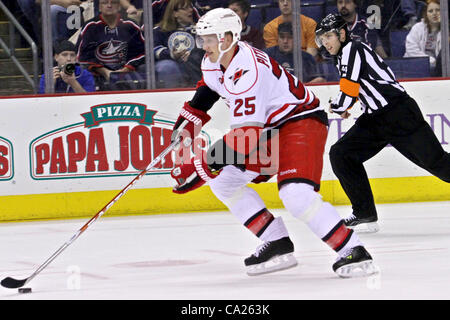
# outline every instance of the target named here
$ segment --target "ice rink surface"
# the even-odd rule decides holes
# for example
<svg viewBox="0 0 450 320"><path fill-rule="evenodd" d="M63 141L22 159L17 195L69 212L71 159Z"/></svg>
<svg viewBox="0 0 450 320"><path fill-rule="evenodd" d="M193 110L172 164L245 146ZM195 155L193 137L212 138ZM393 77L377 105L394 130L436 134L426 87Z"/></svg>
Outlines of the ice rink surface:
<svg viewBox="0 0 450 320"><path fill-rule="evenodd" d="M253 277L246 276L243 260L261 243L228 212L222 212L116 217L102 217L34 279L26 286L34 289L32 294L19 294L16 289L0 288L0 300L56 299L61 300L95 299L208 300L232 300L351 299L450 299L450 202L438 202L378 205L381 231L375 234L360 234L361 238L380 269L380 274L366 278L341 279L330 269L337 255L313 235L307 227L284 210L272 210L275 216L282 215L296 248L295 255L299 263L294 269ZM27 278L89 219L76 220L11 223L0 224L0 277ZM337 206L339 213L344 216L350 213L350 206Z"/></svg>

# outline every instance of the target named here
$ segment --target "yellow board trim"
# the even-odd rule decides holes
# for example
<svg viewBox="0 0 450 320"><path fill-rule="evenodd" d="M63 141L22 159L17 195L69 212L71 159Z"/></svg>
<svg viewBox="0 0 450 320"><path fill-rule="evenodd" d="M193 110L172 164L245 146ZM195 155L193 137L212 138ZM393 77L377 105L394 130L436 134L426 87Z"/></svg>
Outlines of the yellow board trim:
<svg viewBox="0 0 450 320"><path fill-rule="evenodd" d="M93 191L85 192L4 196L0 196L0 222L76 218L92 217L108 202L116 195L118 191ZM104 215L113 216L209 211L227 210L225 206L213 195L209 187L205 186L184 195L178 195L171 192L171 188L145 189L131 189ZM376 203L416 202L427 201L450 201L450 184L433 177L422 177L380 178L370 180L373 190ZM322 181L320 193L324 200L335 205L346 205L350 204L338 181ZM279 208L283 207L279 197L276 183L250 184L250 187L256 190L264 200L268 208Z"/></svg>

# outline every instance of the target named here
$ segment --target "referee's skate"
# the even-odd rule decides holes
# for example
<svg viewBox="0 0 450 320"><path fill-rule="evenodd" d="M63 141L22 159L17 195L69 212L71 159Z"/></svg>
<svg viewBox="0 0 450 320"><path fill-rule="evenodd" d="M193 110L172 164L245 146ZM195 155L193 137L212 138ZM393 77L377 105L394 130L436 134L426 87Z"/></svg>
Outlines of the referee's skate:
<svg viewBox="0 0 450 320"><path fill-rule="evenodd" d="M375 233L379 231L380 229L376 217L360 218L356 217L355 215L351 214L351 215L344 219L344 224L349 228L354 230L355 232L360 233Z"/></svg>

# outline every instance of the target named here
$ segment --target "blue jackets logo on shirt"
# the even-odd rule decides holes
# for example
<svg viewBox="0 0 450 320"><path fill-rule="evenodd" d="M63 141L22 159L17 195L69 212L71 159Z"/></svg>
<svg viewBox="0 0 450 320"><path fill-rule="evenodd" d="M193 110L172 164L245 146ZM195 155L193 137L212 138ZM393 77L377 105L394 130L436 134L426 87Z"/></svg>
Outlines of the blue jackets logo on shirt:
<svg viewBox="0 0 450 320"><path fill-rule="evenodd" d="M95 55L99 62L103 64L111 67L114 69L125 64L127 56L127 43L118 40L114 40L110 39L112 40L107 41L98 46L96 50Z"/></svg>
<svg viewBox="0 0 450 320"><path fill-rule="evenodd" d="M178 31L171 34L168 40L168 45L170 50L176 52L186 50L190 51L194 48L195 42L194 38L190 33L182 31Z"/></svg>

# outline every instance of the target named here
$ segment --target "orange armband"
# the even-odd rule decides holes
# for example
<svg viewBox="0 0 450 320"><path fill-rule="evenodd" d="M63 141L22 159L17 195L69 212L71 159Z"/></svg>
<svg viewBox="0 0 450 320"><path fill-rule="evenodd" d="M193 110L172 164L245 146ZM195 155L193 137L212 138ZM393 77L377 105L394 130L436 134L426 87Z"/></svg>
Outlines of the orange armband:
<svg viewBox="0 0 450 320"><path fill-rule="evenodd" d="M353 97L358 97L359 94L360 84L349 80L344 78L341 78L340 83L340 90L347 95Z"/></svg>

